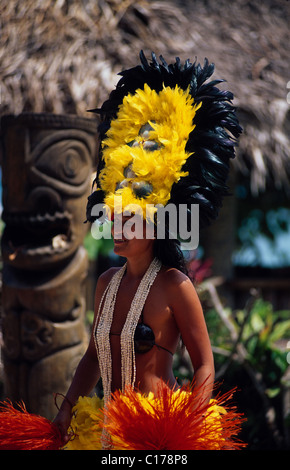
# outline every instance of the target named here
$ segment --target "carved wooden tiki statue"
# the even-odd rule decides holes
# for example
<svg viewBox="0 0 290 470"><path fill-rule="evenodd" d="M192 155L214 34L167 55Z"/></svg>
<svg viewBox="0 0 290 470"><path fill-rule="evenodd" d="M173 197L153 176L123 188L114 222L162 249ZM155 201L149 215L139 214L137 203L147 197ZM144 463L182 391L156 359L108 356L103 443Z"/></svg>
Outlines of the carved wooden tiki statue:
<svg viewBox="0 0 290 470"><path fill-rule="evenodd" d="M56 415L53 392L65 393L86 345L86 336L83 318L85 310L84 283L87 271L87 256L82 244L86 229L84 224L86 201L91 185L92 166L95 160L97 126L95 121L79 117L29 113L16 116L6 116L2 118L3 154L3 218L5 225L2 241L3 275L3 313L2 321L4 344L3 350L5 381L5 395L13 400L23 399L29 411L38 413L51 419Z"/></svg>

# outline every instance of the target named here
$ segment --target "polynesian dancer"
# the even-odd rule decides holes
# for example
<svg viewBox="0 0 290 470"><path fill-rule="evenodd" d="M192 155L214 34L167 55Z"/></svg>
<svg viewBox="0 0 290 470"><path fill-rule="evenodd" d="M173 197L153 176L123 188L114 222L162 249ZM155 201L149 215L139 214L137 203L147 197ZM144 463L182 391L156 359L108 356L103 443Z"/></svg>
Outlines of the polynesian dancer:
<svg viewBox="0 0 290 470"><path fill-rule="evenodd" d="M206 58L203 66L187 60L183 65L178 57L174 64L167 64L161 56L159 63L154 53L150 64L141 51L141 65L121 72L121 79L101 108L93 111L101 115L99 164L95 181L96 187L89 198L87 208L87 220L93 222L103 214L113 221L114 252L127 260L121 268L111 268L98 278L95 297L95 315L90 342L53 424L53 428L61 438L61 445L69 449L99 448L156 449L239 448L243 445L236 439L243 417L227 403L229 395L211 400L214 387L214 368L213 355L201 305L193 284L187 275L185 261L180 247L179 232L173 235L169 222L159 216L165 208L174 207L184 233L190 234L193 222L202 228L217 216L227 189L226 183L230 161L235 155L235 146L241 131L232 102L233 94L216 87L222 80L209 80L215 68ZM180 388L172 370L172 360L181 337L187 349L194 369L194 385L189 389ZM101 377L104 394L103 401L89 395ZM134 236L133 225L142 227L142 236ZM195 205L199 206L199 220L193 217Z"/></svg>

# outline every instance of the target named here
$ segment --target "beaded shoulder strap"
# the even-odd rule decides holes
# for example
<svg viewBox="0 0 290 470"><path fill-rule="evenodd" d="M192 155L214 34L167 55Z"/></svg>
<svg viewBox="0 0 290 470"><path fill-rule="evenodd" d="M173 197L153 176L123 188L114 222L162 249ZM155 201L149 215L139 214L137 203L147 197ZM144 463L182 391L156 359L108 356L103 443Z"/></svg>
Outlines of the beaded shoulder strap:
<svg viewBox="0 0 290 470"><path fill-rule="evenodd" d="M103 382L104 400L105 404L110 398L111 393L112 371L112 363L110 343L110 333L113 317L117 293L123 276L126 269L126 263L121 269L114 274L104 293L100 302L95 326L94 339L98 357L101 376ZM138 320L152 285L162 264L156 257L150 265L143 277L135 294L122 331L120 340L121 344L121 359L122 389L124 390L127 384L134 386L136 375L136 371L134 345L134 335Z"/></svg>
<svg viewBox="0 0 290 470"><path fill-rule="evenodd" d="M99 306L94 335L94 339L97 352L101 376L103 385L104 398L105 404L110 397L111 393L112 369L112 363L110 343L110 332L113 316L117 293L123 276L126 269L126 263L122 268L115 273L104 292Z"/></svg>
<svg viewBox="0 0 290 470"><path fill-rule="evenodd" d="M152 262L142 279L133 300L121 333L121 357L122 389L124 390L127 384L128 385L134 386L136 377L135 351L134 346L134 336L137 324L151 287L162 265L162 264L156 257Z"/></svg>

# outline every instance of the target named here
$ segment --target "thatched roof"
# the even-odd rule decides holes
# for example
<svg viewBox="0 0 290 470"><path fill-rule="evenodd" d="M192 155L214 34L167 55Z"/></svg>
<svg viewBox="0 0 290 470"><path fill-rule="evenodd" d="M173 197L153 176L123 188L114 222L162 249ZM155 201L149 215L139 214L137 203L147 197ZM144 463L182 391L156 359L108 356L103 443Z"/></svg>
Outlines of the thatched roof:
<svg viewBox="0 0 290 470"><path fill-rule="evenodd" d="M290 113L287 99L290 64L289 51L290 35L289 30L290 0L266 0L262 2L242 0L182 0L178 2L137 0L37 0L7 0L0 3L0 20L1 24L0 57L1 115L8 113L18 114L23 111L69 113L88 116L86 110L100 105L118 79L117 74L122 68L136 65L141 48L148 57L153 49L158 55L162 53L169 63L177 55L184 60L188 58L202 62L205 57L216 64L215 78L227 78L227 87L236 94L235 104L239 107L240 119L245 131L240 141L239 156L235 164L244 175L251 174L252 191L265 187L266 175L274 180L276 185L287 185L290 173L289 143Z"/></svg>

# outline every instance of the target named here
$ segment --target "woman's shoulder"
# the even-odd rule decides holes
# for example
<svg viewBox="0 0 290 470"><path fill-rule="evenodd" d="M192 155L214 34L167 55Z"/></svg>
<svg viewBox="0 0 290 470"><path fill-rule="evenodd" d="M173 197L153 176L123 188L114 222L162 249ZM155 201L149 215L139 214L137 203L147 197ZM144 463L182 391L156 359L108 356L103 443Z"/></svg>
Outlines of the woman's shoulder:
<svg viewBox="0 0 290 470"><path fill-rule="evenodd" d="M101 273L98 278L98 285L107 287L106 286L110 281L116 272L120 270L122 268L118 267L112 267L107 270Z"/></svg>
<svg viewBox="0 0 290 470"><path fill-rule="evenodd" d="M98 278L96 287L95 292L95 301L99 301L104 293L109 283L114 275L120 268L118 267L112 267L105 271L100 274Z"/></svg>
<svg viewBox="0 0 290 470"><path fill-rule="evenodd" d="M163 266L161 272L162 281L166 284L167 288L171 288L175 286L175 287L185 283L187 284L188 283L192 284L192 282L188 276L177 268L171 267Z"/></svg>
<svg viewBox="0 0 290 470"><path fill-rule="evenodd" d="M165 292L169 304L173 312L183 311L185 309L189 309L190 306L194 306L200 308L200 302L199 297L193 282L186 274L179 270L175 268L164 268L163 271L163 283L161 286L162 291Z"/></svg>
<svg viewBox="0 0 290 470"><path fill-rule="evenodd" d="M96 296L101 295L103 294L112 278L116 272L121 268L119 267L112 267L107 270L101 273L98 278L95 292Z"/></svg>

